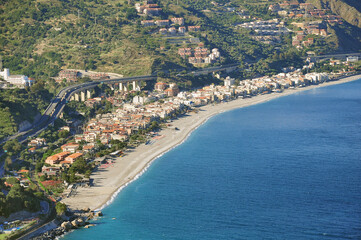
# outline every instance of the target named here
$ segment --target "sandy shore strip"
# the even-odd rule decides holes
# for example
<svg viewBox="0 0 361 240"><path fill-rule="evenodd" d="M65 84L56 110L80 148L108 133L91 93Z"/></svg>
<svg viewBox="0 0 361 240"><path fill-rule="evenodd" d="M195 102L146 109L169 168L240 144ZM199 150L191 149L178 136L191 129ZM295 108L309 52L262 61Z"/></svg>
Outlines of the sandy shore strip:
<svg viewBox="0 0 361 240"><path fill-rule="evenodd" d="M302 88L288 89L281 93L274 93L262 95L258 95L251 98L244 99L240 98L229 102L212 105L212 104L200 107L198 113L192 113L173 121L171 127L163 129L159 132L160 138L151 140L151 144L146 145L142 144L135 149L127 151L125 156L116 159L113 164L106 168L101 168L91 174L93 180L93 187L78 187L75 192L71 197L62 200L71 210L78 210L86 208L93 210L99 209L109 204L115 197L119 191L129 183L139 177L155 159L176 146L180 144L188 137L191 132L211 117L217 114L234 109L245 107L269 101L276 98L285 96L303 91L321 87L344 83L356 80L361 78L361 74L334 81L328 82L318 85L313 85ZM179 130L175 130L176 126Z"/></svg>

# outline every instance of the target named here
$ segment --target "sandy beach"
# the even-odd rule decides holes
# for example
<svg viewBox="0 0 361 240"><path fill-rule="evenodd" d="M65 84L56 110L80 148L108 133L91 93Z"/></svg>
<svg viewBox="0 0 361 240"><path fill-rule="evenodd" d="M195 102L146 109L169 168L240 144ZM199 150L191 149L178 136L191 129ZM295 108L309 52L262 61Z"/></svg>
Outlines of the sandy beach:
<svg viewBox="0 0 361 240"><path fill-rule="evenodd" d="M163 129L158 133L163 137L153 140L147 145L143 144L135 149L127 150L125 155L116 159L113 165L106 168L102 168L92 173L91 177L93 180L93 187L78 187L75 192L71 197L61 200L73 210L88 208L96 210L108 205L118 192L130 182L138 178L156 158L183 142L188 137L191 132L211 117L217 114L234 109L244 107L269 101L276 98L285 96L299 92L316 88L349 82L360 79L361 75L354 75L356 76L347 77L339 80L325 83L318 85L314 85L302 88L288 89L281 93L274 93L263 95L258 95L251 98L239 99L230 102L213 105L207 105L199 108L199 113L192 113L173 121L171 127ZM176 127L180 130L175 130Z"/></svg>

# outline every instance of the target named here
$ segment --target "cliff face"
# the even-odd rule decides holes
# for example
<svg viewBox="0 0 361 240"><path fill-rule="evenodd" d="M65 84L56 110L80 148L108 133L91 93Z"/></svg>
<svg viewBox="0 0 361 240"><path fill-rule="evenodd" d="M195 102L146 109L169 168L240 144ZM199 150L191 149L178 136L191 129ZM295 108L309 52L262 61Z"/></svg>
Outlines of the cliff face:
<svg viewBox="0 0 361 240"><path fill-rule="evenodd" d="M331 11L338 15L339 15L346 21L352 25L357 26L355 27L361 28L361 14L359 10L357 9L360 9L360 3L358 2L354 2L350 0L309 0L306 2L309 2L315 5L316 7L320 8L324 8L331 9Z"/></svg>

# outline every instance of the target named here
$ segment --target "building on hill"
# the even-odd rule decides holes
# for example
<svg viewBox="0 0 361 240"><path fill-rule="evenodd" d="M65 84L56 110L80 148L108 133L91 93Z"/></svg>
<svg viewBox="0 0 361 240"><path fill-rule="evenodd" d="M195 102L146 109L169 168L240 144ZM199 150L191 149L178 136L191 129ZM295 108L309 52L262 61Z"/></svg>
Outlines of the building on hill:
<svg viewBox="0 0 361 240"><path fill-rule="evenodd" d="M78 148L79 148L79 144L75 143L68 143L63 145L62 144L61 148L63 151L64 152L68 152L75 153Z"/></svg>
<svg viewBox="0 0 361 240"><path fill-rule="evenodd" d="M178 87L175 83L171 83L173 84L170 84L169 88L164 91L167 95L168 97L172 97L177 96L178 93L180 92Z"/></svg>
<svg viewBox="0 0 361 240"><path fill-rule="evenodd" d="M42 169L42 173L41 175L47 174L45 175L50 176L59 176L60 174L60 169L61 171L60 167L56 167L52 166L48 167L47 166L43 166Z"/></svg>
<svg viewBox="0 0 361 240"><path fill-rule="evenodd" d="M145 20L141 21L141 24L146 27L151 26L155 26L155 21L153 20Z"/></svg>
<svg viewBox="0 0 361 240"><path fill-rule="evenodd" d="M172 25L173 24L184 25L184 18L171 18Z"/></svg>
<svg viewBox="0 0 361 240"><path fill-rule="evenodd" d="M168 31L171 35L175 35L177 31L176 32L176 28L172 27L168 29Z"/></svg>
<svg viewBox="0 0 361 240"><path fill-rule="evenodd" d="M185 34L186 30L187 29L183 26L182 26L178 28L178 32L181 34Z"/></svg>
<svg viewBox="0 0 361 240"><path fill-rule="evenodd" d="M155 85L155 90L158 91L164 91L166 89L167 85L166 83L161 82L157 82Z"/></svg>
<svg viewBox="0 0 361 240"><path fill-rule="evenodd" d="M38 138L31 140L28 144L29 147L40 147L46 145L46 140L43 138Z"/></svg>
<svg viewBox="0 0 361 240"><path fill-rule="evenodd" d="M62 152L57 154L56 154L48 157L45 161L45 163L50 165L54 165L58 164L65 159L65 157L69 155L71 153L69 152Z"/></svg>
<svg viewBox="0 0 361 240"><path fill-rule="evenodd" d="M233 78L229 78L231 77L227 76L224 81L224 86L229 87L230 87L235 84L235 79Z"/></svg>
<svg viewBox="0 0 361 240"><path fill-rule="evenodd" d="M162 8L145 8L143 12L144 12L144 14L152 16L157 15L159 15L162 10Z"/></svg>
<svg viewBox="0 0 361 240"><path fill-rule="evenodd" d="M155 21L155 24L158 26L169 26L169 20L159 20Z"/></svg>
<svg viewBox="0 0 361 240"><path fill-rule="evenodd" d="M160 30L159 28L159 33L165 35L163 34L167 34L168 30L165 28L161 28Z"/></svg>
<svg viewBox="0 0 361 240"><path fill-rule="evenodd" d="M74 163L77 160L83 156L83 154L81 153L74 153L70 155L65 158L64 161L60 162L60 164L70 164L70 165Z"/></svg>
<svg viewBox="0 0 361 240"><path fill-rule="evenodd" d="M200 31L200 26L189 26L188 29L189 32L195 32Z"/></svg>
<svg viewBox="0 0 361 240"><path fill-rule="evenodd" d="M7 82L18 87L22 88L33 85L34 81L26 76L24 75L12 75L11 76L10 71L8 68L4 68L4 70L2 71L0 71L0 77L1 77Z"/></svg>

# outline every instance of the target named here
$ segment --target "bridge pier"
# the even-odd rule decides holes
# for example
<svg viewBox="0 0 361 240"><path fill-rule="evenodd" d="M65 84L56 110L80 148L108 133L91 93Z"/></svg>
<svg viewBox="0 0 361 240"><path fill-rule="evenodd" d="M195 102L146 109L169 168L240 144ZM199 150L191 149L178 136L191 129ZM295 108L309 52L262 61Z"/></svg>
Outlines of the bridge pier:
<svg viewBox="0 0 361 240"><path fill-rule="evenodd" d="M86 98L89 99L91 98L91 91L87 90L86 94L87 92L86 96L87 94Z"/></svg>
<svg viewBox="0 0 361 240"><path fill-rule="evenodd" d="M81 91L80 94L82 103L83 102L86 100L85 94L85 91Z"/></svg>
<svg viewBox="0 0 361 240"><path fill-rule="evenodd" d="M133 86L133 90L136 91L140 91L140 82L138 81L134 81L132 82Z"/></svg>
<svg viewBox="0 0 361 240"><path fill-rule="evenodd" d="M75 101L79 101L79 94L77 93L74 94L74 99Z"/></svg>
<svg viewBox="0 0 361 240"><path fill-rule="evenodd" d="M71 96L70 101L74 101L75 100L74 96L75 95Z"/></svg>

